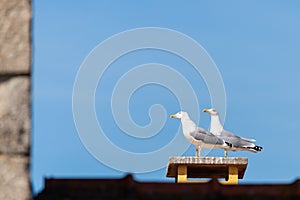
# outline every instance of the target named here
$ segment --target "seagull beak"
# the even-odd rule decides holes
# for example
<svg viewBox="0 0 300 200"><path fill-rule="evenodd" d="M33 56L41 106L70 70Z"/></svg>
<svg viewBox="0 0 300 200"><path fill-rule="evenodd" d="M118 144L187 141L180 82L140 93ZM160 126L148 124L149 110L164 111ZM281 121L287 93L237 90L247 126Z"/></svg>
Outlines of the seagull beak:
<svg viewBox="0 0 300 200"><path fill-rule="evenodd" d="M205 112L209 113L209 110L205 109L202 111Z"/></svg>
<svg viewBox="0 0 300 200"><path fill-rule="evenodd" d="M172 114L174 115L170 115L170 118L177 118L176 115Z"/></svg>

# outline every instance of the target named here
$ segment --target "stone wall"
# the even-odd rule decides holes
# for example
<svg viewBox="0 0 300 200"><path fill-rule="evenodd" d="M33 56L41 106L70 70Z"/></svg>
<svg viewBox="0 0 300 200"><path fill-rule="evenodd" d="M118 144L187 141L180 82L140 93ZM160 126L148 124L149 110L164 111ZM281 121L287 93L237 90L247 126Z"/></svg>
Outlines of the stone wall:
<svg viewBox="0 0 300 200"><path fill-rule="evenodd" d="M31 190L29 173L30 151L30 141L31 123L30 116L31 70L31 0L0 0L0 199L31 199Z"/></svg>

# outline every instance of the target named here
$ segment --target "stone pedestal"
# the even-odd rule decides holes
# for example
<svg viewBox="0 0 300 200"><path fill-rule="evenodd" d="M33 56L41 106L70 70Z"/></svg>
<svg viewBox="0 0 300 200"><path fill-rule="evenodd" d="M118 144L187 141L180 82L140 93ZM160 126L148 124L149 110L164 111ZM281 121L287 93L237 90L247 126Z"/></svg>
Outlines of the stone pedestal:
<svg viewBox="0 0 300 200"><path fill-rule="evenodd" d="M188 178L223 178L226 180L220 183L227 184L238 184L238 179L242 179L244 175L248 162L248 158L222 157L207 157L203 158L199 157L171 157L168 164L166 177L170 177L175 178L175 182L180 183L184 183L201 182L201 180L189 180Z"/></svg>

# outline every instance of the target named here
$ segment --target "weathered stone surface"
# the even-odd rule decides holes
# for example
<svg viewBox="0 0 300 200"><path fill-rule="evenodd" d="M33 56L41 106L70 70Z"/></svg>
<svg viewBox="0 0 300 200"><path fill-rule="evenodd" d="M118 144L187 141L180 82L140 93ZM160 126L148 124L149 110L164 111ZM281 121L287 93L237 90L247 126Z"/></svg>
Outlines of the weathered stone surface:
<svg viewBox="0 0 300 200"><path fill-rule="evenodd" d="M183 156L180 156L176 157L170 157L169 159L169 163L173 164L177 164L204 165L235 165L233 164L242 165L247 165L248 163L248 158L232 157L197 157L189 156L185 157Z"/></svg>
<svg viewBox="0 0 300 200"><path fill-rule="evenodd" d="M31 27L30 23L31 17L31 0L0 0L0 62L0 74L7 73L30 73L31 47L30 36L31 30L30 32Z"/></svg>
<svg viewBox="0 0 300 200"><path fill-rule="evenodd" d="M30 134L31 125L30 118L30 81L31 59L31 0L0 0L0 199L15 199L20 200L27 199L31 199L31 191L29 175L29 164Z"/></svg>
<svg viewBox="0 0 300 200"><path fill-rule="evenodd" d="M1 155L0 156L0 199L7 200L13 200L30 199L31 195L30 189L29 174L29 157L23 156Z"/></svg>
<svg viewBox="0 0 300 200"><path fill-rule="evenodd" d="M31 126L30 121L30 81L29 77L17 76L19 77L5 78L0 78L0 153L11 153L15 154L17 153L28 154L29 150L30 142L30 130Z"/></svg>

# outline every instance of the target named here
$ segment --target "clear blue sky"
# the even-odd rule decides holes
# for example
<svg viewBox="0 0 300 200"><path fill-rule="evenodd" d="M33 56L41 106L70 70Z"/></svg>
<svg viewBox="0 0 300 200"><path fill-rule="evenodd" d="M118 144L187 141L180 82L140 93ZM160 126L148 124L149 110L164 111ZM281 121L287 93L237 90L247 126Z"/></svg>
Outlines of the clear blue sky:
<svg viewBox="0 0 300 200"><path fill-rule="evenodd" d="M31 175L34 191L39 191L43 186L43 178L48 177L122 177L125 173L106 166L93 157L86 149L80 140L74 123L72 109L72 91L77 72L87 55L101 42L113 35L133 28L152 27L160 27L176 30L192 38L204 47L216 64L223 79L227 97L225 127L238 135L257 139L257 144L264 146L263 151L257 154L245 152L230 153L229 156L249 157L249 164L243 182L249 183L282 182L290 182L300 177L299 143L300 137L300 89L300 62L299 58L300 46L300 1L185 1L77 1L65 0L63 1L33 1L33 83L32 100L33 114ZM98 87L95 97L96 101L95 105L98 116L111 141L119 147L129 151L141 153L155 150L164 146L171 140L180 125L179 121L167 118L161 133L150 139L136 139L126 136L117 126L111 116L110 97L114 84L127 71L138 65L149 63L161 63L177 70L190 82L199 100L200 109L211 107L210 98L205 83L200 76L196 76L190 65L177 56L161 51L146 50L126 55L113 64ZM166 116L180 110L176 97L166 88L155 85L148 85L136 91L129 102L129 107L133 120L141 126L149 123L148 108L154 104L161 104L165 106ZM165 168L153 172L133 174L138 181L171 181L165 177ZM209 115L201 113L200 125L205 128L209 127ZM214 150L207 156L223 156L222 150ZM195 150L192 145L183 155L194 155ZM110 117L103 118L103 111ZM112 159L121 159L114 155ZM103 149L103 154L110 153ZM180 72L179 65L184 66Z"/></svg>

